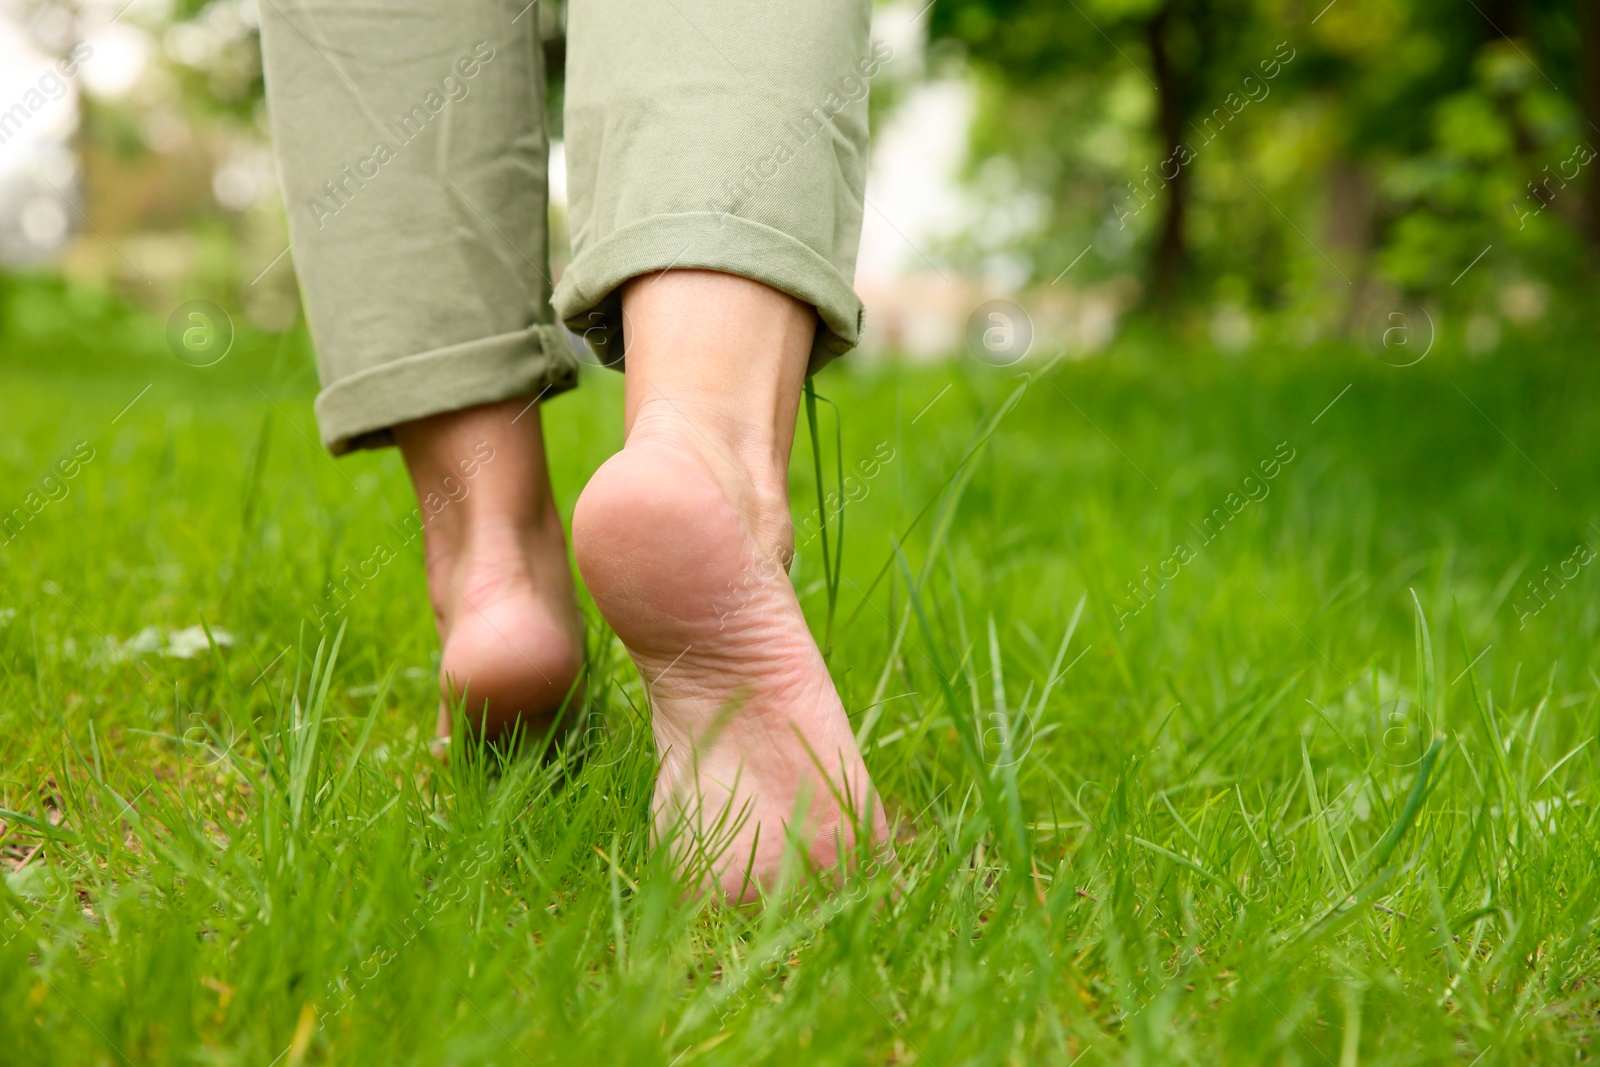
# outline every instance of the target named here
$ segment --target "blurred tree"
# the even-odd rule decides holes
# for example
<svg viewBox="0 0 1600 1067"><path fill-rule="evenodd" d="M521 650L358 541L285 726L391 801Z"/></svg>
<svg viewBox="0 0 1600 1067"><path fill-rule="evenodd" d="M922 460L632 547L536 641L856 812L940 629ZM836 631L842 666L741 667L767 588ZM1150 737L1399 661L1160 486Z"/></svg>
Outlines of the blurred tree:
<svg viewBox="0 0 1600 1067"><path fill-rule="evenodd" d="M1034 264L1069 262L1088 235L1110 257L1131 237L1153 296L1247 297L1257 305L1327 315L1329 292L1349 293L1344 326L1370 288L1441 294L1486 244L1505 253L1456 298L1532 273L1570 286L1600 249L1600 185L1588 160L1600 138L1600 5L1566 0L1402 0L935 0L930 31L935 51L956 47L980 86L979 128L973 138L974 173L997 157L1015 162L1022 185L1042 194L1050 206L1034 242ZM1159 201L1159 221L1140 217Z"/></svg>
<svg viewBox="0 0 1600 1067"><path fill-rule="evenodd" d="M1155 100L1153 124L1159 146L1159 159L1134 169L1129 186L1134 195L1164 193L1164 207L1151 253L1150 272L1155 291L1162 296L1175 295L1189 272L1191 257L1188 225L1192 184L1189 164L1183 161L1199 120L1213 97L1220 103L1230 89L1223 85L1232 68L1249 63L1241 54L1261 35L1259 22L1250 18L1253 0L1067 0L1065 7L1057 0L936 0L930 35L960 42L983 75L998 82L1006 96L1047 100L1062 81L1083 80L1102 85L1129 69L1150 85Z"/></svg>

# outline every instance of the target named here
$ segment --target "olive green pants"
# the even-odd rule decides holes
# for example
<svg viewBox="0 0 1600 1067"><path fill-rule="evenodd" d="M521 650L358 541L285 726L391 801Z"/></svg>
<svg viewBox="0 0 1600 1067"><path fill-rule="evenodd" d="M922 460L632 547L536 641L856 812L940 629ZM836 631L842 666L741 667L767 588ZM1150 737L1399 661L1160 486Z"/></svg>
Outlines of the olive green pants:
<svg viewBox="0 0 1600 1067"><path fill-rule="evenodd" d="M323 439L334 453L391 443L390 427L407 420L522 395L549 395L575 385L578 358L556 318L585 339L603 364L621 363L621 283L638 275L677 268L711 269L761 281L814 306L819 317L812 369L858 342L863 309L852 288L867 159L867 84L892 52L868 44L870 0L571 0L568 18L564 121L573 259L557 285L548 266L546 83L537 7L512 0L267 0L260 6L267 92L298 274L324 385L315 405Z"/></svg>

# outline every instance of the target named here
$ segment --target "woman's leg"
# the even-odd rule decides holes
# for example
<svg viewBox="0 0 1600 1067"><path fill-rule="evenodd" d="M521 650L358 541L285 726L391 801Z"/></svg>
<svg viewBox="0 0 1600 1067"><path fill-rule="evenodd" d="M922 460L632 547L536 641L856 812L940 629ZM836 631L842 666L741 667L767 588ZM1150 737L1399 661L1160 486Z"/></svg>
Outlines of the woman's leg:
<svg viewBox="0 0 1600 1067"><path fill-rule="evenodd" d="M852 287L867 158L867 87L894 52L869 40L871 0L757 4L744 0L575 0L568 9L565 132L574 256L552 298L558 314L613 361L621 348L627 365L626 447L595 474L574 512L574 548L587 585L649 685L662 770L655 794L658 823L679 847L702 840L724 894L744 900L775 878L790 831L819 863L836 864L860 824L879 842L886 831L845 714L785 572L792 539L787 503L787 465L803 377L858 341L862 306Z"/></svg>
<svg viewBox="0 0 1600 1067"><path fill-rule="evenodd" d="M877 842L887 838L882 809L872 791L846 715L786 574L793 543L786 479L799 399L816 327L815 308L756 281L706 270L675 270L634 279L624 289L627 365L625 447L596 472L578 501L572 533L585 583L649 686L661 767L656 789L657 828L681 850L704 850L727 897L748 900L776 877L790 833L819 865L840 864L863 823Z"/></svg>
<svg viewBox="0 0 1600 1067"><path fill-rule="evenodd" d="M315 407L323 439L335 454L399 442L423 507L428 578L443 647L442 683L447 696L465 693L467 718L496 732L520 720L528 734L541 734L578 676L582 642L570 573L546 471L539 408L529 405L576 383L576 361L549 309L544 78L538 15L505 0L394 0L372 5L340 0L274 0L261 10L267 91L302 295L316 347L323 389Z"/></svg>
<svg viewBox="0 0 1600 1067"><path fill-rule="evenodd" d="M548 476L539 408L530 398L518 398L404 423L393 428L425 515L438 508L423 525L428 585L442 647L441 684L445 697L437 727L440 737L451 734L450 705L462 701L468 724L494 738L519 725L525 738L544 738L557 713L567 708L567 722L575 721L582 706L579 684L583 659L583 634L561 521Z"/></svg>

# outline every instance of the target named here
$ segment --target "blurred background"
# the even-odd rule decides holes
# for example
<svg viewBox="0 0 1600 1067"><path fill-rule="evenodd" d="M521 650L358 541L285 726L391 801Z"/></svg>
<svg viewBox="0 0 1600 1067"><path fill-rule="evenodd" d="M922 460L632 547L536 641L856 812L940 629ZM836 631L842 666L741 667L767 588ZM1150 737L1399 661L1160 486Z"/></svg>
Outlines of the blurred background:
<svg viewBox="0 0 1600 1067"><path fill-rule="evenodd" d="M875 148L857 285L868 304L868 355L932 360L961 352L973 310L994 297L1012 299L1032 320L1031 358L1091 355L1142 329L1176 339L1173 356L1264 348L1285 353L1330 341L1359 340L1401 363L1441 342L1473 359L1583 326L1600 254L1600 4L1550 0L937 0L878 5L873 35L893 53L872 82ZM160 323L184 300L205 299L224 307L247 340L304 335L264 110L256 0L3 0L0 12L0 339L12 353L93 349L108 327L162 349ZM554 78L561 69L563 14L557 0L537 4ZM552 147L554 248L563 250L564 166L559 138ZM559 136L560 85L551 95L552 129Z"/></svg>

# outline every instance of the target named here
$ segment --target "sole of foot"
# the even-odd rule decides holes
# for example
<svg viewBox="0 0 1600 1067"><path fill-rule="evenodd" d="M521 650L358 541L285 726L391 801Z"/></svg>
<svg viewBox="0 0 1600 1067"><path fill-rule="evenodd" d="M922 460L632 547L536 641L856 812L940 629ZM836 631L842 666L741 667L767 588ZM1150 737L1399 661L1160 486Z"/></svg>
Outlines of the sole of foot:
<svg viewBox="0 0 1600 1067"><path fill-rule="evenodd" d="M777 883L791 837L812 864L833 869L854 853L858 824L868 827L874 845L888 841L887 827L845 712L785 571L787 518L757 508L753 482L681 416L659 409L639 412L625 448L600 467L578 500L573 522L574 547L581 573L596 603L632 657L649 690L660 769L655 791L656 834L670 842L681 863L704 868L706 881L732 903L750 903Z"/></svg>

